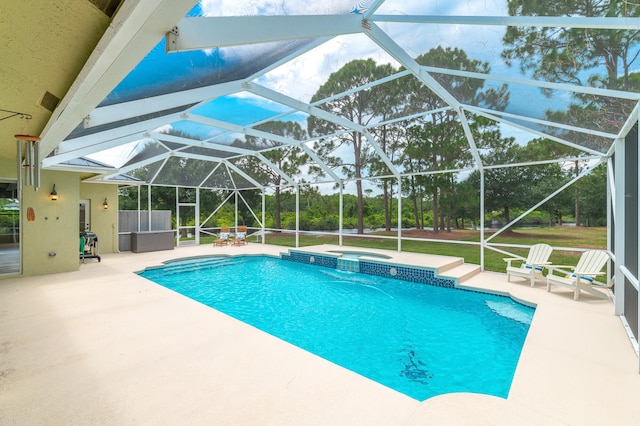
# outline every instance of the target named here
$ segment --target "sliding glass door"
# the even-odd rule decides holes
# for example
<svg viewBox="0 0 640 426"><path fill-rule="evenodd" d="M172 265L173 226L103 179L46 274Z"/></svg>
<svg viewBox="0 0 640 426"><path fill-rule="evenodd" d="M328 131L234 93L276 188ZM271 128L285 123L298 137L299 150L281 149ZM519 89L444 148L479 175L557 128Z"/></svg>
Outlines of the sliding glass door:
<svg viewBox="0 0 640 426"><path fill-rule="evenodd" d="M6 180L0 179L0 275L16 274L20 274L20 204L18 195L17 184L16 180Z"/></svg>

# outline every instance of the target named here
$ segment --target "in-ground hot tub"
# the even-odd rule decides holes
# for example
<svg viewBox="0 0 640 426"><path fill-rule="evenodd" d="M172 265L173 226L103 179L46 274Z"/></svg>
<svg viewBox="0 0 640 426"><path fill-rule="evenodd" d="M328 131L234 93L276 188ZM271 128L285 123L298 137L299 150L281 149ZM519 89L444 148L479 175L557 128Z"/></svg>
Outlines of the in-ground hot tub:
<svg viewBox="0 0 640 426"><path fill-rule="evenodd" d="M364 256L368 257L384 259L391 259L391 256L386 255L382 254L363 251L359 251L337 250L330 250L328 253L342 254L341 258L353 258L357 259Z"/></svg>

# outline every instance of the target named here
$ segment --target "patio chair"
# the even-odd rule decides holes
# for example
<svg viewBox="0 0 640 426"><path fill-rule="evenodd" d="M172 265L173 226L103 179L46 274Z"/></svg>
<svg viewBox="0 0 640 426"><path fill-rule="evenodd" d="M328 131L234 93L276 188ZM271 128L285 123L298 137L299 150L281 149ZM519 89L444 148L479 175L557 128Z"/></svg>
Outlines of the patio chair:
<svg viewBox="0 0 640 426"><path fill-rule="evenodd" d="M532 246L526 259L522 257L504 258L503 260L507 262L506 272L508 281L510 282L512 276L529 279L532 287L534 287L535 281L537 278L542 279L543 266L551 264L548 261L552 251L552 247L546 244L537 244ZM522 261L521 266L513 266L510 264L514 261Z"/></svg>
<svg viewBox="0 0 640 426"><path fill-rule="evenodd" d="M238 245L247 244L246 236L247 232L247 227L245 226L238 226L236 230L235 238L233 239L232 244L234 245Z"/></svg>
<svg viewBox="0 0 640 426"><path fill-rule="evenodd" d="M606 287L606 285L598 283L594 283L594 278L599 275L603 275L606 273L601 271L607 262L609 258L608 254L604 251L596 250L591 250L583 253L575 267L567 265L556 265L546 266L549 270L547 277L547 291L550 291L552 285L556 285L566 287L574 290L574 300L578 300L580 291L582 290L598 298L604 299L608 299L607 295L592 286L599 284ZM563 276L555 275L553 271L559 271L563 273ZM573 273L567 273L561 269L572 269Z"/></svg>
<svg viewBox="0 0 640 426"><path fill-rule="evenodd" d="M230 227L221 227L220 232L216 237L214 241L214 246L217 245L221 246L229 244L230 240Z"/></svg>

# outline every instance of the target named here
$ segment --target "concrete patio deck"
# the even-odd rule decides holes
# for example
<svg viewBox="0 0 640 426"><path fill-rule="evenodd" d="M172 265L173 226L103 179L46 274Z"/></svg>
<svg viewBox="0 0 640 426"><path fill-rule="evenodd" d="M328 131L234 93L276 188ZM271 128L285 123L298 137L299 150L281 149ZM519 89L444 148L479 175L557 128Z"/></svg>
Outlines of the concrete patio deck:
<svg viewBox="0 0 640 426"><path fill-rule="evenodd" d="M575 303L569 290L555 289L549 294L542 282L531 288L526 280L508 283L504 274L482 272L467 279L463 285L502 292L538 305L507 400L478 394L449 394L418 402L131 273L169 259L212 254L279 254L288 248L253 243L245 246L198 246L158 252L105 254L101 262L87 261L78 272L0 280L0 425L166 424L269 425L636 425L640 420L640 377L637 356L619 318L614 315L612 303L584 295ZM388 252L398 262L427 265L428 255Z"/></svg>

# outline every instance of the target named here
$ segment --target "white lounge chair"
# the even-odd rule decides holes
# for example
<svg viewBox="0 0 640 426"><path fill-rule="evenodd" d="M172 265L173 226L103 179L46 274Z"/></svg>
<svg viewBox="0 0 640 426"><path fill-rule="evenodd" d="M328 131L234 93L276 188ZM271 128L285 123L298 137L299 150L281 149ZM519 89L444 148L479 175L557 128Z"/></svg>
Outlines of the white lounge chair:
<svg viewBox="0 0 640 426"><path fill-rule="evenodd" d="M579 300L580 289L596 297L603 299L608 299L607 295L593 287L597 283L594 283L594 278L599 275L605 275L605 272L600 272L610 258L605 251L595 250L591 250L583 253L575 267L566 265L556 265L546 266L549 270L547 277L547 291L550 291L552 285L556 285L566 287L574 290L574 300ZM572 273L567 274L563 269L572 269ZM554 275L554 271L560 271L563 275Z"/></svg>
<svg viewBox="0 0 640 426"><path fill-rule="evenodd" d="M542 279L543 266L549 265L548 260L552 251L552 247L546 244L537 244L532 246L526 259L522 257L506 258L502 259L507 263L506 271L508 281L510 282L512 276L525 278L530 280L531 287L534 287L535 279L537 278ZM512 266L511 263L515 261L521 261L520 266Z"/></svg>

